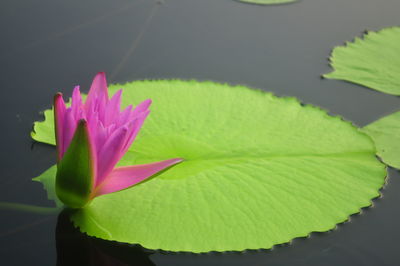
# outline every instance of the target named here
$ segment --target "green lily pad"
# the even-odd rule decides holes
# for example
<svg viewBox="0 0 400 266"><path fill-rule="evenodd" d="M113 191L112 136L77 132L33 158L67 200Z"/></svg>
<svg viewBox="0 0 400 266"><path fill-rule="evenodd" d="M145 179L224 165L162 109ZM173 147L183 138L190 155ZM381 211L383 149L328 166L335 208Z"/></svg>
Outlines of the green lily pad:
<svg viewBox="0 0 400 266"><path fill-rule="evenodd" d="M147 98L154 99L150 115L133 146L121 161L120 165L147 163L181 156L186 160L140 184L125 190L96 198L90 205L75 212L71 218L74 224L89 235L109 240L130 243L137 243L147 248L174 251L204 252L213 251L238 251L248 249L270 248L274 245L287 242L296 237L303 237L315 231L320 232L328 231L364 207L371 205L371 200L379 195L379 189L383 186L386 174L385 166L375 156L375 149L372 140L350 123L329 115L324 110L310 105L302 105L294 98L280 98L269 93L240 86L204 82L171 80L173 81L139 81L110 87L111 92L124 87L123 104L136 104ZM36 123L33 136L36 140L54 144L52 128L51 113L47 113L46 121ZM49 185L48 179L54 184L54 175L51 171L38 178L51 192L55 185Z"/></svg>
<svg viewBox="0 0 400 266"><path fill-rule="evenodd" d="M400 169L400 112L396 112L380 119L370 124L363 128L364 132L371 136L375 143L377 148L377 155L388 165Z"/></svg>
<svg viewBox="0 0 400 266"><path fill-rule="evenodd" d="M237 0L240 2L253 4L262 5L268 5L283 4L296 2L298 0Z"/></svg>
<svg viewBox="0 0 400 266"><path fill-rule="evenodd" d="M49 168L38 177L34 178L33 181L41 182L46 190L48 199L54 201L56 207L62 207L63 203L58 198L56 194L55 187L55 177L57 172L57 168L54 166L50 168Z"/></svg>
<svg viewBox="0 0 400 266"><path fill-rule="evenodd" d="M363 39L355 38L354 42L349 42L344 46L334 48L330 61L334 71L324 75L325 78L345 80L351 82L365 86L378 91L394 95L400 95L400 27L390 27L377 32L367 32L363 37Z"/></svg>

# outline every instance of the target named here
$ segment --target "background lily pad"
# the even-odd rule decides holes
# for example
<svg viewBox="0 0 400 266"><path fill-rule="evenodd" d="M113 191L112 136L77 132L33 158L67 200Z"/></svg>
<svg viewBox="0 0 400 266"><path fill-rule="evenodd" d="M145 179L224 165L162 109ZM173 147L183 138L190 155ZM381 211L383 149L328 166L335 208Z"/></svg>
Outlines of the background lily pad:
<svg viewBox="0 0 400 266"><path fill-rule="evenodd" d="M400 79L399 75L400 71L400 27L391 27L375 32L370 31L365 34L362 39L356 37L354 42L347 42L345 46L341 46L334 48L330 60L334 71L323 76L326 78L344 80L362 85L381 92L396 95L400 95Z"/></svg>
<svg viewBox="0 0 400 266"><path fill-rule="evenodd" d="M371 199L378 196L386 175L385 166L375 158L375 149L371 139L352 125L338 117L329 116L325 111L310 105L303 105L293 98L279 98L271 94L241 86L231 86L209 82L181 81L139 81L122 85L112 86L111 91L124 87L123 102L136 104L147 98L153 99L152 112L131 149L121 161L121 165L150 162L175 157L184 157L185 161L143 183L126 190L96 198L89 206L74 213L71 220L85 233L104 239L130 243L138 243L148 248L175 251L203 252L269 248L274 245L287 242L296 237L306 236L313 231L323 232L331 229L364 207L371 205ZM54 144L52 128L51 113L47 113L47 121L35 124L34 139ZM45 174L38 179L47 184L46 180L54 180L54 175Z"/></svg>
<svg viewBox="0 0 400 266"><path fill-rule="evenodd" d="M262 5L268 5L281 4L292 3L298 1L296 0L237 0L240 2L253 4Z"/></svg>
<svg viewBox="0 0 400 266"><path fill-rule="evenodd" d="M395 112L376 121L370 124L363 128L364 132L371 136L375 143L377 148L377 154L384 162L390 166L400 169L400 112Z"/></svg>

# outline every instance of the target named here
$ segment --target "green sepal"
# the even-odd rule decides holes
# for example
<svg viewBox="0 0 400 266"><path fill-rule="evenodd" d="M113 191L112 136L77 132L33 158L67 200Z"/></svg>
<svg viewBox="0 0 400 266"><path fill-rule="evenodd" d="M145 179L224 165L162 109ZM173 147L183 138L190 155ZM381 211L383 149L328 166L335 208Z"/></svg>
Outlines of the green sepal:
<svg viewBox="0 0 400 266"><path fill-rule="evenodd" d="M79 121L79 122L73 138L70 145L66 151L63 157L59 162L57 166L56 183L56 193L59 199L67 206L73 208L83 208L91 199L91 194L93 187L95 171L94 170L93 154L92 153L87 124L88 123L84 120Z"/></svg>

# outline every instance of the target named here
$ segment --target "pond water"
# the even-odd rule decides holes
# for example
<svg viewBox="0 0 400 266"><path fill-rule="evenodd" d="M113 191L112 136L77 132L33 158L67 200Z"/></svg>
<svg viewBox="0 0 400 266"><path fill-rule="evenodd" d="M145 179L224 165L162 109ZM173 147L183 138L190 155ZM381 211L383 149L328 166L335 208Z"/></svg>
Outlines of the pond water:
<svg viewBox="0 0 400 266"><path fill-rule="evenodd" d="M165 0L161 2L150 0L103 0L71 1L51 0L31 1L2 0L0 4L0 76L1 136L2 142L1 157L0 201L27 203L42 206L51 206L40 184L30 180L55 163L55 148L32 141L29 134L33 121L41 119L40 111L50 107L55 91L62 91L69 95L74 85L79 84L84 88L88 87L94 74L99 71L107 71L110 82L122 82L140 79L156 79L171 78L209 80L246 85L271 91L278 95L295 96L304 102L320 106L361 126L400 108L400 99L345 82L321 79L320 75L330 71L327 59L333 47L362 34L364 30L375 30L399 24L400 0L302 0L294 4L277 6L260 6L243 4L232 0ZM57 215L43 215L0 209L0 265L257 265L397 265L400 258L398 251L399 227L400 177L397 171L390 170L382 198L374 200L374 205L330 232L313 234L308 239L296 239L291 243L268 250L203 254L173 253L144 250L137 246L131 246L89 238L72 227L64 213Z"/></svg>

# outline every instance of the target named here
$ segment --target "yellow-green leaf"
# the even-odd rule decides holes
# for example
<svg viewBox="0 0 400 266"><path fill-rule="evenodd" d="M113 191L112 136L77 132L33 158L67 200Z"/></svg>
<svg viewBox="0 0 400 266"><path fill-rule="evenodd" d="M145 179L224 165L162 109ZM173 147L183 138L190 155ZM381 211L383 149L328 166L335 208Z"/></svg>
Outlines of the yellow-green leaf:
<svg viewBox="0 0 400 266"><path fill-rule="evenodd" d="M362 38L355 38L354 42L348 42L345 46L341 46L334 48L330 60L334 71L323 76L327 78L343 80L359 84L378 91L395 95L400 95L400 27L390 27L377 32L368 31Z"/></svg>
<svg viewBox="0 0 400 266"><path fill-rule="evenodd" d="M71 218L74 224L89 235L109 240L140 244L147 248L174 251L206 252L268 248L314 232L328 231L362 208L370 205L373 198L379 196L379 189L383 186L386 174L385 166L374 156L376 152L372 140L350 123L329 115L318 107L300 104L295 98L280 98L269 93L240 86L204 82L171 80L173 81L139 81L110 87L111 93L123 87L123 104L137 104L148 97L153 100L150 114L135 142L119 165L127 165L152 162L170 158L183 157L185 161L132 188L96 198L86 207L74 213ZM36 124L35 140L54 143L50 135L52 120ZM39 178L50 190L54 187L49 180L54 180L54 174L50 170Z"/></svg>

